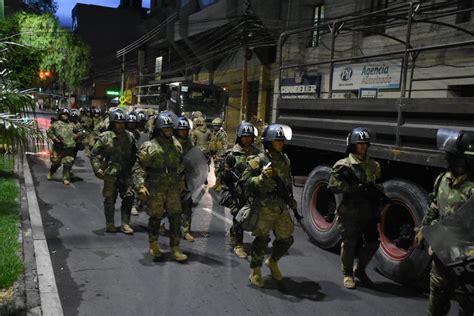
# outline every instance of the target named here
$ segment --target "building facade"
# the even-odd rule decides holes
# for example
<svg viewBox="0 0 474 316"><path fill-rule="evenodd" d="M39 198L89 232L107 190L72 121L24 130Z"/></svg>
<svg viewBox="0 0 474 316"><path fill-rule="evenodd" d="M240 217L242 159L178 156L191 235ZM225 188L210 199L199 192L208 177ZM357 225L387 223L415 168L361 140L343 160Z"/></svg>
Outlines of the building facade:
<svg viewBox="0 0 474 316"><path fill-rule="evenodd" d="M452 2L432 0L410 7L409 3L392 0L335 0L331 1L311 0L288 0L282 1L258 0L152 0L150 11L150 17L142 26L142 34L149 35L144 41L135 43L136 49L126 53L127 59L137 59L138 70L126 72L131 81L140 84L156 83L168 78L181 78L224 87L230 96L226 114L226 128L231 134L241 120L256 116L268 122L274 117L280 82L280 53L284 69L281 73L282 97L293 98L398 98L402 97L421 98L473 97L474 85L474 57L471 52L474 28L472 0ZM281 47L278 42L282 32L294 32L285 37ZM408 21L407 16L411 11L412 19ZM430 49L415 50L422 46Z"/></svg>

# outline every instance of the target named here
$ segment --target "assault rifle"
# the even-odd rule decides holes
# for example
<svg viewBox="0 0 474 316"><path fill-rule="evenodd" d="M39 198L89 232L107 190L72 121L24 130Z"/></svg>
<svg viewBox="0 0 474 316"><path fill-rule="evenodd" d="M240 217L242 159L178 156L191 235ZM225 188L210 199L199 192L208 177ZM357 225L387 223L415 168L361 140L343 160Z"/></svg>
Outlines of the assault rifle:
<svg viewBox="0 0 474 316"><path fill-rule="evenodd" d="M285 185L282 179L278 176L273 176L272 179L276 180L277 186L276 192L282 197L285 202L291 209L297 222L299 223L303 230L305 230L305 228L302 221L303 221L303 216L298 212L297 208L293 208L293 203L294 197L292 189L290 183L290 186ZM271 167L271 162L268 163L268 164L263 167L263 169L266 169Z"/></svg>
<svg viewBox="0 0 474 316"><path fill-rule="evenodd" d="M349 182L355 183L359 187L361 192L372 204L377 213L377 217L379 217L379 213L381 208L387 205L392 204L392 200L385 194L383 190L373 183L367 183L360 180L355 174L353 170L349 167L343 167L340 174L343 179Z"/></svg>

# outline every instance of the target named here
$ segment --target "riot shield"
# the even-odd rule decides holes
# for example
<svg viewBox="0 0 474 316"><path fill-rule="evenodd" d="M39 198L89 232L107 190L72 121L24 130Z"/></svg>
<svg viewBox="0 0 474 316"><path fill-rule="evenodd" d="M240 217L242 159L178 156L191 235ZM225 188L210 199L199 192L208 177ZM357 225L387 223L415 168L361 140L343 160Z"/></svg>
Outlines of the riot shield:
<svg viewBox="0 0 474 316"><path fill-rule="evenodd" d="M208 166L206 158L199 148L195 147L186 153L183 158L183 162L185 167L185 175L187 183L188 188L191 192L193 201L196 201L208 176Z"/></svg>
<svg viewBox="0 0 474 316"><path fill-rule="evenodd" d="M458 291L462 292L469 297L474 297L474 201L474 195L452 215L430 226L423 228L423 236L435 254L443 264L451 269L456 277L459 285Z"/></svg>

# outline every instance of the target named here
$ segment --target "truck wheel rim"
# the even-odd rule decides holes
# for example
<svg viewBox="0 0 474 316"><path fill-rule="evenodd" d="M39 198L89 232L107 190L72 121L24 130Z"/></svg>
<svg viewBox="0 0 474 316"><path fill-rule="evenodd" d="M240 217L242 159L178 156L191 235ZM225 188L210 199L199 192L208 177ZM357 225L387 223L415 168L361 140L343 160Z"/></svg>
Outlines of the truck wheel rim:
<svg viewBox="0 0 474 316"><path fill-rule="evenodd" d="M416 222L414 212L407 204L400 200L392 199L393 203L391 206L386 206L381 213L381 221L378 225L378 228L380 236L380 245L385 254L394 260L401 261L410 256L414 248L414 244L413 239L409 244L408 249L400 248L393 242L396 237L396 231L401 227L400 223L409 225L413 228Z"/></svg>
<svg viewBox="0 0 474 316"><path fill-rule="evenodd" d="M313 224L319 231L327 231L331 229L335 224L335 220L330 221L330 222L325 219L323 214L327 213L332 202L335 209L335 200L334 195L327 190L327 183L318 183L315 188L312 195L310 203L310 212ZM323 201L323 199L327 200L332 199L331 201ZM324 209L324 213L320 212Z"/></svg>

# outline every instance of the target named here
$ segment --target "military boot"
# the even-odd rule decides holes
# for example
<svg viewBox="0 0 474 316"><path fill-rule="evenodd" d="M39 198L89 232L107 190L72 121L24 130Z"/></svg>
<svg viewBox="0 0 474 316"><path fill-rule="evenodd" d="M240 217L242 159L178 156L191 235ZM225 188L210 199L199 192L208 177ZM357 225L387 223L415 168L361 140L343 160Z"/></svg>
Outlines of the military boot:
<svg viewBox="0 0 474 316"><path fill-rule="evenodd" d="M248 255L242 245L238 245L234 247L234 252L238 257L243 259L247 259Z"/></svg>
<svg viewBox="0 0 474 316"><path fill-rule="evenodd" d="M344 276L343 283L345 288L350 289L355 289L356 287L355 280L354 282L354 277L350 276Z"/></svg>
<svg viewBox="0 0 474 316"><path fill-rule="evenodd" d="M162 255L157 241L150 241L149 244L149 251L150 255L151 255L155 258L161 257Z"/></svg>
<svg viewBox="0 0 474 316"><path fill-rule="evenodd" d="M54 173L51 171L49 171L47 175L47 180L50 181L54 178L53 177Z"/></svg>
<svg viewBox="0 0 474 316"><path fill-rule="evenodd" d="M277 262L270 258L269 258L265 260L265 265L270 269L271 273L271 274L274 279L279 281L283 279L283 276L280 270Z"/></svg>
<svg viewBox="0 0 474 316"><path fill-rule="evenodd" d="M372 280L370 279L366 273L365 269L358 269L357 266L354 270L354 277L356 277L361 283L366 285L368 286L372 286L373 284Z"/></svg>
<svg viewBox="0 0 474 316"><path fill-rule="evenodd" d="M173 259L179 262L185 261L188 259L187 255L184 254L179 247L172 247L171 250L171 255Z"/></svg>
<svg viewBox="0 0 474 316"><path fill-rule="evenodd" d="M194 242L195 239L194 238L190 233L186 233L186 235L185 233L183 237L186 241L190 242Z"/></svg>
<svg viewBox="0 0 474 316"><path fill-rule="evenodd" d="M130 235L134 233L134 231L129 224L123 224L121 227L121 231L126 234Z"/></svg>
<svg viewBox="0 0 474 316"><path fill-rule="evenodd" d="M140 215L139 214L137 209L134 205L131 210L131 215L136 216Z"/></svg>
<svg viewBox="0 0 474 316"><path fill-rule="evenodd" d="M255 267L257 268L252 269L252 273L250 274L249 279L250 283L255 286L260 288L263 287L264 283L261 273L261 268L259 267Z"/></svg>
<svg viewBox="0 0 474 316"><path fill-rule="evenodd" d="M106 226L106 232L110 233L114 233L118 231L114 224L115 223L107 223Z"/></svg>

